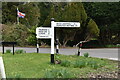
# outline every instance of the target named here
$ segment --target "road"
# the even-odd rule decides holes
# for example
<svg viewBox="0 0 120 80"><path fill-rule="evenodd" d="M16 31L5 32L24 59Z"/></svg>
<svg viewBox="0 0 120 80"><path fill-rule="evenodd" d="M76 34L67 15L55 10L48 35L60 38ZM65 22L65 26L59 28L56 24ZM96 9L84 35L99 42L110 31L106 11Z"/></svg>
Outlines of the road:
<svg viewBox="0 0 120 80"><path fill-rule="evenodd" d="M118 50L120 50L120 47L119 49L117 48L98 48L96 49L82 49L81 51L81 55L82 57L84 53L88 52L91 57L108 58L111 59L117 59L118 61ZM60 54L69 55L73 55L77 54L78 49L76 48L61 48L59 51ZM26 51L26 53L31 53L36 52L36 48L32 48L20 47L15 47L15 50L20 49L22 49ZM50 48L40 48L40 53L50 53L51 52ZM5 52L7 49L11 49L12 51L12 47L5 47ZM2 52L2 47L0 47L0 52Z"/></svg>

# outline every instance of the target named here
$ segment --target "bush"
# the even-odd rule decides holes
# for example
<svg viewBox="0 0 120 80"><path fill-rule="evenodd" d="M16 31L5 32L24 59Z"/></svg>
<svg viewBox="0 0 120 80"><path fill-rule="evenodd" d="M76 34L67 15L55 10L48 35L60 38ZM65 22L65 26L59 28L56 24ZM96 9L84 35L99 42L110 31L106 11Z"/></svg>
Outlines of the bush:
<svg viewBox="0 0 120 80"><path fill-rule="evenodd" d="M70 62L66 60L64 60L61 62L61 66L68 67L70 66Z"/></svg>
<svg viewBox="0 0 120 80"><path fill-rule="evenodd" d="M89 55L89 53L84 53L84 57L88 57Z"/></svg>
<svg viewBox="0 0 120 80"><path fill-rule="evenodd" d="M14 52L17 54L26 53L24 50L20 49L19 49Z"/></svg>
<svg viewBox="0 0 120 80"><path fill-rule="evenodd" d="M20 25L9 23L5 24L7 25L2 25L4 26L3 29L2 35L3 39L2 37L3 41L8 42L16 41L18 46L23 46L27 44L27 40L26 40L28 36L28 29L25 25L19 24Z"/></svg>
<svg viewBox="0 0 120 80"><path fill-rule="evenodd" d="M74 77L70 72L65 69L51 69L53 70L48 70L46 71L44 76L46 77L44 78L73 78Z"/></svg>
<svg viewBox="0 0 120 80"><path fill-rule="evenodd" d="M6 53L11 53L11 51L12 50L8 49L7 48Z"/></svg>
<svg viewBox="0 0 120 80"><path fill-rule="evenodd" d="M86 66L86 62L84 61L76 60L75 65L74 63L74 68L81 68Z"/></svg>

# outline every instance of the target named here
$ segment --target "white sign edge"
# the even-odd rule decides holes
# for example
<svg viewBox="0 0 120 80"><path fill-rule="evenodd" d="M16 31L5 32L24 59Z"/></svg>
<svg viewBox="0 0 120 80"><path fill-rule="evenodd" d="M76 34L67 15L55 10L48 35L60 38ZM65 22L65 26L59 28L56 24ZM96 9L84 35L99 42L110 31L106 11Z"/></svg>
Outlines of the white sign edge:
<svg viewBox="0 0 120 80"><path fill-rule="evenodd" d="M57 26L56 25L56 23L77 23L79 26L76 27L80 27L81 23L80 25L80 22L54 22L54 24L55 26L53 27L59 27L59 28L63 27L68 27L68 29L70 27L71 27L70 25L69 27L68 26L59 26L61 27ZM73 29L74 27L72 25Z"/></svg>

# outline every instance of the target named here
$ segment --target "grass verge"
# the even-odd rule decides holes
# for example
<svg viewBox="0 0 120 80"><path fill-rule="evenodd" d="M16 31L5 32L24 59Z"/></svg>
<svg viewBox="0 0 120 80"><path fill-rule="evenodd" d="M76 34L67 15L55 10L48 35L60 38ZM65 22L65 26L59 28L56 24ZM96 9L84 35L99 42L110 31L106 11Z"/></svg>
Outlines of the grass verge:
<svg viewBox="0 0 120 80"><path fill-rule="evenodd" d="M80 57L73 55L65 56L67 55L58 55L60 60L61 60L61 64L50 64L50 54L43 54L31 53L28 53L24 54L16 54L14 55L10 54L6 54L2 55L4 60L5 70L7 78L65 78L66 75L66 78L89 78L89 74L94 73L102 72L102 73L106 72L106 68L109 72L117 70L117 68L116 66L118 65L116 61L112 61L105 59L96 58L86 57ZM79 66L75 66L76 61L80 62L78 60L86 62L84 66L82 67L78 67L81 65L83 65L83 63L77 65ZM89 65L94 63L95 61L97 64L102 66L95 68L91 67L91 65ZM65 63L68 63L67 66ZM62 62L63 62L64 62L63 65ZM55 73L57 74L54 74Z"/></svg>

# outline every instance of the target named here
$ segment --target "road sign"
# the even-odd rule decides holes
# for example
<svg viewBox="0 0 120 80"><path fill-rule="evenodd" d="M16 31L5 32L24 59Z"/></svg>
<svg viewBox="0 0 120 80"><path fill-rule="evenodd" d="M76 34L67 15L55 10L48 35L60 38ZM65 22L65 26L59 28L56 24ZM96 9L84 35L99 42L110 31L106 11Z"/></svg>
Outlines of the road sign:
<svg viewBox="0 0 120 80"><path fill-rule="evenodd" d="M80 27L80 23L78 22L54 22L54 27Z"/></svg>
<svg viewBox="0 0 120 80"><path fill-rule="evenodd" d="M43 38L47 39L52 37L52 35L51 30L52 32L51 28L42 27L38 27L37 29L36 27L36 32L37 36L35 37L39 38Z"/></svg>
<svg viewBox="0 0 120 80"><path fill-rule="evenodd" d="M37 36L35 37L39 38L46 39L50 38L51 40L51 63L54 63L54 27L80 27L80 23L78 22L54 22L54 19L52 19L51 22L51 29L50 27L48 28L44 27L40 27L36 28L36 32ZM38 45L37 44L37 46L38 46Z"/></svg>

